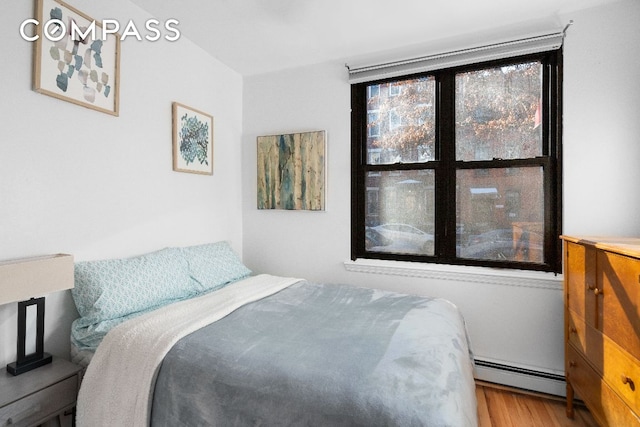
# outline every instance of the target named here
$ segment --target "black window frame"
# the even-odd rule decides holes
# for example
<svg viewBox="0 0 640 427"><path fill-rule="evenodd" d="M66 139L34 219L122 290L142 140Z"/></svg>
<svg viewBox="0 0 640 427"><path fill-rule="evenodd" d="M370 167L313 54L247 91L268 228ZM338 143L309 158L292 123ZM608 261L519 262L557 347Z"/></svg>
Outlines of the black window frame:
<svg viewBox="0 0 640 427"><path fill-rule="evenodd" d="M426 72L351 84L351 259L374 259L491 267L525 270L533 270L562 273L562 245L559 238L562 228L562 48L554 50ZM457 168L506 168L539 165L544 168L544 259L542 263L515 261L467 259L456 257L456 195L455 184ZM455 73L472 71L489 67L520 63L539 59L543 65L542 130L542 156L524 159L476 161L464 162L455 160ZM435 213L435 252L433 256L424 255L371 252L365 249L366 187L365 176L371 171L415 170L418 169L434 169L436 174ZM436 159L427 163L367 164L367 111L366 100L367 86L420 77L434 76L436 80ZM454 211L453 215L445 214Z"/></svg>

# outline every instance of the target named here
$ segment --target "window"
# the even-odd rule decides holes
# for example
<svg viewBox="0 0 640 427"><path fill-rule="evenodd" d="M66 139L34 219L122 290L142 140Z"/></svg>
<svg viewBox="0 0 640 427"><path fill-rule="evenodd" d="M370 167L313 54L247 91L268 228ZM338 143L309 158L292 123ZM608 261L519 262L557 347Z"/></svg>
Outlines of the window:
<svg viewBox="0 0 640 427"><path fill-rule="evenodd" d="M561 186L561 49L402 76L352 84L352 258L371 258L500 267L560 272Z"/></svg>
<svg viewBox="0 0 640 427"><path fill-rule="evenodd" d="M387 85L388 89L388 92L389 96L399 96L402 90L402 85L400 84L390 84L392 85Z"/></svg>
<svg viewBox="0 0 640 427"><path fill-rule="evenodd" d="M377 110L368 110L368 137L379 137L380 135L379 115Z"/></svg>

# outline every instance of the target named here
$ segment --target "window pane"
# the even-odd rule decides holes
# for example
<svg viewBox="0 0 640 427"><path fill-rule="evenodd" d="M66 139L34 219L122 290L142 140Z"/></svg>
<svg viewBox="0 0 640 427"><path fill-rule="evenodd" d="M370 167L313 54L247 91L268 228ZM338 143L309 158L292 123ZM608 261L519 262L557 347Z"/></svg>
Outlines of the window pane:
<svg viewBox="0 0 640 427"><path fill-rule="evenodd" d="M543 252L543 230L544 212L543 171L542 167L518 167L516 168L474 169L458 170L457 207L456 219L458 226L456 247L458 257L472 259L516 261L542 263L544 259Z"/></svg>
<svg viewBox="0 0 640 427"><path fill-rule="evenodd" d="M433 233L435 212L434 201L434 172L430 170L418 171L368 172L366 178L366 230L365 247L367 251L403 254L411 254L434 255L434 237Z"/></svg>
<svg viewBox="0 0 640 427"><path fill-rule="evenodd" d="M538 61L507 66L491 68L471 72L456 74L455 112L456 128L456 159L464 161L502 159L528 158L542 155L541 101L542 97L542 64Z"/></svg>
<svg viewBox="0 0 640 427"><path fill-rule="evenodd" d="M431 77L420 78L367 86L367 164L387 164L421 162L434 160L435 146L435 79Z"/></svg>

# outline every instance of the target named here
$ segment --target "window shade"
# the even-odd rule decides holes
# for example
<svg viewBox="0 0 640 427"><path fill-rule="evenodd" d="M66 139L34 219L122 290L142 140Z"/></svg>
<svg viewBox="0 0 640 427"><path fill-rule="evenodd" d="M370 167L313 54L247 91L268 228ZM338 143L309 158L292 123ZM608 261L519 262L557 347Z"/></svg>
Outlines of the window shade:
<svg viewBox="0 0 640 427"><path fill-rule="evenodd" d="M346 66L349 70L349 82L353 84L358 83L441 69L487 61L535 53L557 49L562 45L564 32L559 32L471 48L397 61L353 68Z"/></svg>

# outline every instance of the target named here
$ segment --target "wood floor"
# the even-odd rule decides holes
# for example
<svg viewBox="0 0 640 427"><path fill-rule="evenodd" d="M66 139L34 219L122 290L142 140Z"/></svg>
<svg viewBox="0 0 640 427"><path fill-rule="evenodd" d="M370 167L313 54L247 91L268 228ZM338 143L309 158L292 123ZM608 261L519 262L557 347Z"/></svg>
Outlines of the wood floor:
<svg viewBox="0 0 640 427"><path fill-rule="evenodd" d="M597 427L598 425L585 407L578 404L574 405L575 414L574 419L567 418L565 414L565 403L564 399L522 392L486 383L477 383L476 390L478 405L479 427Z"/></svg>

